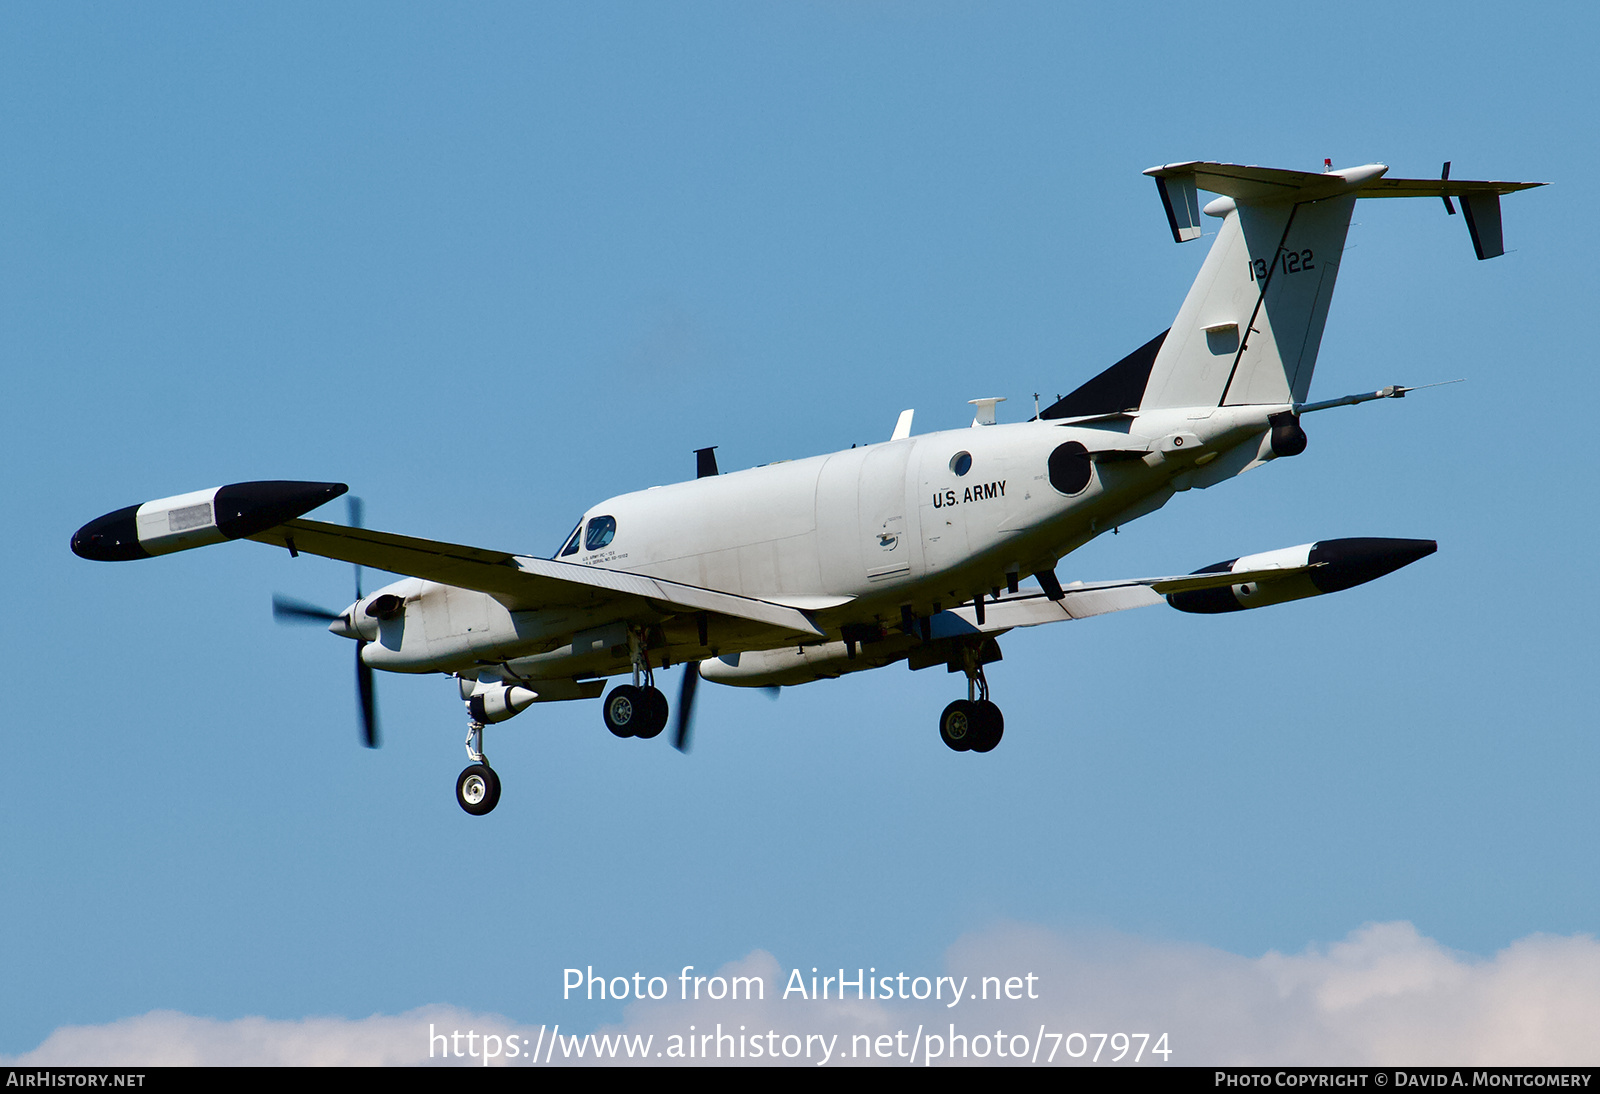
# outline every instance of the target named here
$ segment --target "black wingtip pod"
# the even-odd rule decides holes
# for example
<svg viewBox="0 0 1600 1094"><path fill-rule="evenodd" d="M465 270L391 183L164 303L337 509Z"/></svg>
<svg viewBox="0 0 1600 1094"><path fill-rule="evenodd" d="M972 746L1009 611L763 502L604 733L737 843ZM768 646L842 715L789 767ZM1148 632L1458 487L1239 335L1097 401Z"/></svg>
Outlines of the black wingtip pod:
<svg viewBox="0 0 1600 1094"><path fill-rule="evenodd" d="M1168 594L1167 599L1172 607L1189 613L1214 614L1262 607L1345 590L1375 580L1437 551L1437 542L1430 540L1386 538L1350 538L1320 541L1305 548L1288 550L1306 550L1306 567L1279 578L1262 577L1242 584ZM1230 572L1239 559L1200 569L1197 574ZM1251 559L1245 559L1245 569L1250 568Z"/></svg>
<svg viewBox="0 0 1600 1094"><path fill-rule="evenodd" d="M140 506L133 505L102 516L87 523L74 534L71 541L71 550L81 558L97 561L121 561L150 557L139 543L135 517Z"/></svg>
<svg viewBox="0 0 1600 1094"><path fill-rule="evenodd" d="M219 487L214 503L216 526L227 539L236 539L253 535L300 516L346 493L350 487L341 483L286 481L256 481Z"/></svg>
<svg viewBox="0 0 1600 1094"><path fill-rule="evenodd" d="M148 557L257 534L303 514L349 491L347 484L289 481L259 481L235 484L126 507L89 522L72 535L71 548L81 558L98 561L123 561Z"/></svg>
<svg viewBox="0 0 1600 1094"><path fill-rule="evenodd" d="M1348 538L1317 542L1307 558L1314 568L1310 572L1311 582L1323 593L1341 591L1379 578L1437 551L1437 542L1432 540L1388 538Z"/></svg>

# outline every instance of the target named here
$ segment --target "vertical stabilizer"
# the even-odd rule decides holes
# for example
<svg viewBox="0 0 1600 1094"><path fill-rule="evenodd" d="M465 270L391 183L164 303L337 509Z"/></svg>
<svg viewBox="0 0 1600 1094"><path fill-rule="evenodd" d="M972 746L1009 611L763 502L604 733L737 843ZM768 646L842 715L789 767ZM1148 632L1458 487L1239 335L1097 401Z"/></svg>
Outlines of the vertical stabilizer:
<svg viewBox="0 0 1600 1094"><path fill-rule="evenodd" d="M1539 183L1459 180L1441 179L1391 179L1381 163L1320 173L1194 161L1152 168L1174 238L1181 242L1198 236L1194 208L1197 189L1224 195L1202 211L1223 218L1222 227L1151 369L1140 409L1296 403L1306 400L1356 198L1361 197L1425 197L1460 198L1479 259L1504 254L1498 197Z"/></svg>
<svg viewBox="0 0 1600 1094"><path fill-rule="evenodd" d="M1354 193L1303 203L1213 203L1207 208L1224 213L1223 225L1155 361L1142 408L1284 403L1306 399L1355 201Z"/></svg>

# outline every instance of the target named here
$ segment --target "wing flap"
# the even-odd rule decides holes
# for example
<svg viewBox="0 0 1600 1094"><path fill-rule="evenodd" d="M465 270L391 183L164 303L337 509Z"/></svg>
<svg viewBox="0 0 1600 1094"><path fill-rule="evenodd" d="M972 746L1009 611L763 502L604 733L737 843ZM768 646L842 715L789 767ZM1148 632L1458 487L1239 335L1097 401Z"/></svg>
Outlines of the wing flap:
<svg viewBox="0 0 1600 1094"><path fill-rule="evenodd" d="M1233 586L1251 582L1275 580L1311 570L1312 566L1289 566L1245 570L1064 585L1061 601L1052 601L1044 593L1028 593L985 603L985 622L978 624L974 607L967 605L950 611L977 631L993 634L1014 628L1034 626L1074 619L1083 619L1109 613L1163 603L1167 594Z"/></svg>

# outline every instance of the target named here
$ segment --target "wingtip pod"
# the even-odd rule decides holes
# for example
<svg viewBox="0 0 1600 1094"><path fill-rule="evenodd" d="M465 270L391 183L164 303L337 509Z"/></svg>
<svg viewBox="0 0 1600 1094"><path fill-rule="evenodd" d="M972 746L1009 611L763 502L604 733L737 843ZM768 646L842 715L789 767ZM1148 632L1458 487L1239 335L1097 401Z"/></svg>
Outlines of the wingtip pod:
<svg viewBox="0 0 1600 1094"><path fill-rule="evenodd" d="M301 515L347 492L347 484L291 481L258 481L227 485L125 507L89 522L72 535L71 548L81 558L99 561L123 561L159 555L253 535Z"/></svg>
<svg viewBox="0 0 1600 1094"><path fill-rule="evenodd" d="M1169 594L1166 598L1171 607L1190 613L1213 614L1256 608L1341 591L1382 577L1436 551L1436 540L1384 538L1348 538L1322 541L1301 547L1236 559L1204 568L1196 573L1255 572L1276 566L1292 571L1282 578Z"/></svg>

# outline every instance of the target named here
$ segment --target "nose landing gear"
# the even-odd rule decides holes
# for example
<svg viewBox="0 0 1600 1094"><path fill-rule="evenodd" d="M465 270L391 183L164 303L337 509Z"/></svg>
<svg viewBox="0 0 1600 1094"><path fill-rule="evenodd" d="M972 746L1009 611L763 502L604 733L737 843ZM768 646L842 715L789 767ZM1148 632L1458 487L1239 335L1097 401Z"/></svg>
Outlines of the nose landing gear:
<svg viewBox="0 0 1600 1094"><path fill-rule="evenodd" d="M456 795L458 803L464 811L472 815L480 816L490 813L498 803L501 793L501 785L498 776L488 764L481 750L484 725L474 720L470 727L466 742L466 750L472 763L459 774L456 786Z"/></svg>

